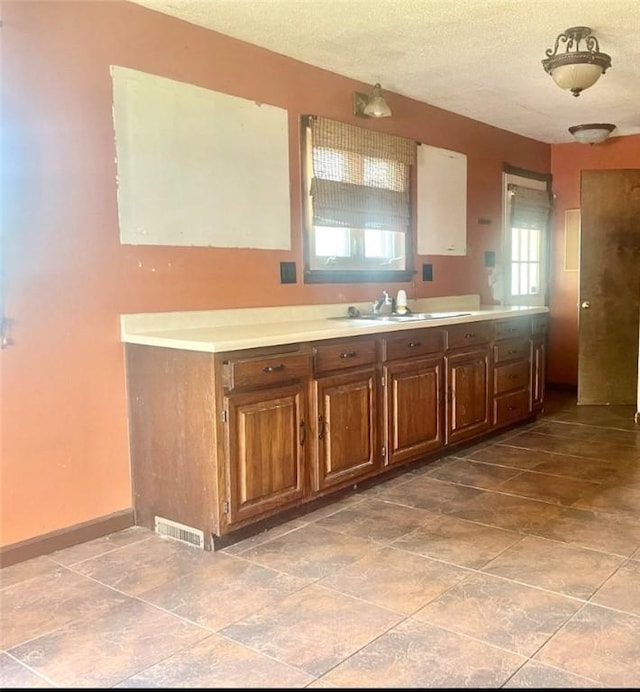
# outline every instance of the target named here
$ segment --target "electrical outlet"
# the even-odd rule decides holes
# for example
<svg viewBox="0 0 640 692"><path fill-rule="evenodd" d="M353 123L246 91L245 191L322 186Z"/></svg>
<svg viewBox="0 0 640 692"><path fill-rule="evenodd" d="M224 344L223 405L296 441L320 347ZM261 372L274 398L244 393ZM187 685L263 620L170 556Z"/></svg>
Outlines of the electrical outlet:
<svg viewBox="0 0 640 692"><path fill-rule="evenodd" d="M296 273L296 266L295 262L280 262L280 282L283 284L293 284L297 282Z"/></svg>

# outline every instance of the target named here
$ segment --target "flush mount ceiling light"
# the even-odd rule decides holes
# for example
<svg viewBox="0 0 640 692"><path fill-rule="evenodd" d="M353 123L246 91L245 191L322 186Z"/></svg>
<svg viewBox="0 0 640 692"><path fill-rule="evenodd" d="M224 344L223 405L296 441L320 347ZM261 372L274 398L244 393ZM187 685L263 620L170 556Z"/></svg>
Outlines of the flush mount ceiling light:
<svg viewBox="0 0 640 692"><path fill-rule="evenodd" d="M378 118L391 116L392 112L381 93L381 87L380 83L376 83L370 95L358 92L354 92L354 114L361 117L371 117Z"/></svg>
<svg viewBox="0 0 640 692"><path fill-rule="evenodd" d="M590 27L571 27L557 37L553 50L546 49L547 58L542 60L545 71L550 74L556 84L563 89L568 89L577 97L584 90L595 84L599 78L611 65L611 59L609 55L599 52L599 45L597 39L592 35ZM561 44L566 44L565 53L558 53L558 49ZM584 40L584 50L580 46L580 42Z"/></svg>
<svg viewBox="0 0 640 692"><path fill-rule="evenodd" d="M610 134L616 127L614 124L606 123L593 123L591 124L585 124L569 127L568 130L578 142L586 144L595 144L600 143L607 139Z"/></svg>

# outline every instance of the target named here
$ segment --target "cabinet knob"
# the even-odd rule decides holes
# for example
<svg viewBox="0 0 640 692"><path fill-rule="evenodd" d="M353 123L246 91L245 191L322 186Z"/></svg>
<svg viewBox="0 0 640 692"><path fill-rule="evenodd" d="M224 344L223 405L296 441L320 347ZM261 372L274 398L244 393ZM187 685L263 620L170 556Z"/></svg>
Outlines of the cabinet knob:
<svg viewBox="0 0 640 692"><path fill-rule="evenodd" d="M584 309L589 309L590 307L590 302L588 301L583 301L581 304L581 308Z"/></svg>
<svg viewBox="0 0 640 692"><path fill-rule="evenodd" d="M279 371L281 371L285 369L285 365L283 364L278 364L280 365L272 366L267 366L263 368L263 372L268 373Z"/></svg>
<svg viewBox="0 0 640 692"><path fill-rule="evenodd" d="M410 342L408 345L409 348L413 348L417 347L421 345L421 342Z"/></svg>
<svg viewBox="0 0 640 692"><path fill-rule="evenodd" d="M352 351L348 352L344 352L340 353L340 358L344 359L348 358L352 358L356 357L356 353L355 351Z"/></svg>

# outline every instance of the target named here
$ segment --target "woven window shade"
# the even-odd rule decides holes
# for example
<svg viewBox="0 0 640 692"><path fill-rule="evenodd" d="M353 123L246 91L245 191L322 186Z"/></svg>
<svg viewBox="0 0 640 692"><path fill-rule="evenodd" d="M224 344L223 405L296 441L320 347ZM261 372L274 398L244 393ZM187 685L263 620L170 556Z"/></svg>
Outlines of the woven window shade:
<svg viewBox="0 0 640 692"><path fill-rule="evenodd" d="M313 225L323 226L374 229L407 232L410 226L411 213L410 194L410 166L416 162L416 143L410 140L349 125L317 116L310 121L313 153L313 172L310 190L313 202Z"/></svg>
<svg viewBox="0 0 640 692"><path fill-rule="evenodd" d="M518 228L529 228L544 229L547 223L551 209L551 205L548 192L511 184L508 189L513 193L511 200L511 226Z"/></svg>

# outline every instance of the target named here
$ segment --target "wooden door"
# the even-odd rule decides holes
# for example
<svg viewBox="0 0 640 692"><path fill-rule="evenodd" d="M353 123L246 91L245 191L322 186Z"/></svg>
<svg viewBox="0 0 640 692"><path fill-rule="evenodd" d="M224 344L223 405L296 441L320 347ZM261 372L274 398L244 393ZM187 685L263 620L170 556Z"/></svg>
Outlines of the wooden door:
<svg viewBox="0 0 640 692"><path fill-rule="evenodd" d="M447 443L451 444L468 439L485 431L490 427L489 384L489 353L487 348L446 356Z"/></svg>
<svg viewBox="0 0 640 692"><path fill-rule="evenodd" d="M384 368L385 398L385 459L387 466L418 458L444 445L443 407L443 359L439 359L411 360L390 364Z"/></svg>
<svg viewBox="0 0 640 692"><path fill-rule="evenodd" d="M304 497L305 487L304 479L306 451L306 423L305 419L307 388L305 383L277 387L228 396L224 406L228 410L227 469L229 486L228 523L232 524L295 505Z"/></svg>
<svg viewBox="0 0 640 692"><path fill-rule="evenodd" d="M578 404L635 404L637 395L639 314L640 306L640 169L583 171L581 185L581 235L578 346Z"/></svg>
<svg viewBox="0 0 640 692"><path fill-rule="evenodd" d="M316 440L317 444L314 462L314 491L320 491L334 487L343 486L371 473L380 467L379 446L377 440L376 369L366 368L316 379L314 397L317 422Z"/></svg>

